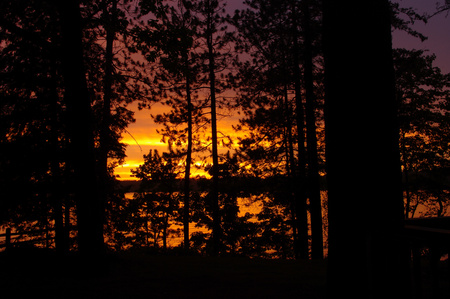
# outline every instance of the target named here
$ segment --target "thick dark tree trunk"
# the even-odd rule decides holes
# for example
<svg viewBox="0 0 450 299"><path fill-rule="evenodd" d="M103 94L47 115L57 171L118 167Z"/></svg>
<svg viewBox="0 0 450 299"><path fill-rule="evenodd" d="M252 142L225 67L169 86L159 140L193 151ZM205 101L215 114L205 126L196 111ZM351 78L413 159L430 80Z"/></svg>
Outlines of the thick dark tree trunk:
<svg viewBox="0 0 450 299"><path fill-rule="evenodd" d="M78 243L80 252L87 257L95 257L103 254L104 247L103 234L103 226L101 214L101 207L98 195L98 187L95 168L94 142L90 101L85 74L83 59L82 41L81 20L79 4L77 0L70 0L59 3L62 38L62 47L61 51L63 75L65 91L64 98L67 108L67 118L68 134L70 141L70 164L74 172L74 181L73 188L77 206Z"/></svg>
<svg viewBox="0 0 450 299"><path fill-rule="evenodd" d="M329 206L329 244L328 293L330 298L381 298L387 296L394 298L405 298L406 256L398 237L403 225L403 210L397 117L397 109L395 99L389 3L388 0L366 1L343 1L323 0L326 101L325 105L327 173Z"/></svg>

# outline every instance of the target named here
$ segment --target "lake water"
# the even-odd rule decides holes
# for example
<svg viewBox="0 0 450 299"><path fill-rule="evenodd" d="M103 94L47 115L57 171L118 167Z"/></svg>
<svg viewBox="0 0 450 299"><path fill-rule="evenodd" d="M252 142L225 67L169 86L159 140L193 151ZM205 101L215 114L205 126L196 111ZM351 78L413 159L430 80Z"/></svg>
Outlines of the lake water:
<svg viewBox="0 0 450 299"><path fill-rule="evenodd" d="M254 203L253 204L251 198L238 197L237 202L238 200L239 211L238 216L241 217L246 215L247 212L254 215L260 212L262 208L262 204L258 202ZM184 241L183 232L183 226L178 224L171 224L167 230L174 231L180 231L179 237L174 233L168 235L167 242L167 247L176 247L180 245ZM195 222L191 222L189 225L189 230L190 236L195 233L199 232L206 233L210 233L211 231L204 227L197 227ZM131 192L124 195L129 199L133 199L135 192ZM162 246L162 238L158 242L159 246ZM256 217L253 218L248 221L257 221Z"/></svg>
<svg viewBox="0 0 450 299"><path fill-rule="evenodd" d="M259 201L255 202L252 198L244 197L238 197L238 201L239 211L238 216L242 217L247 213L255 215L261 211L262 207L262 203ZM179 236L169 235L167 239L167 247L175 247L180 245L183 240L183 227L180 225L171 224L170 229L173 230L177 230L181 232ZM326 206L327 198L327 194L326 190L321 192L322 202L322 206L323 208L322 213L324 225L324 243L326 249L327 238L327 234L326 230L328 225L327 220L327 211ZM429 211L427 207L423 205L418 205L415 212L414 217L416 218L428 216L429 218ZM190 235L196 232L201 232L208 233L209 231L205 228L200 228L195 226L195 223L190 223L189 228ZM450 215L450 206L448 206L445 211L445 215ZM132 198L135 193L128 193L126 198ZM256 217L249 221L257 221ZM162 246L162 240L160 240L158 244Z"/></svg>
<svg viewBox="0 0 450 299"><path fill-rule="evenodd" d="M238 216L241 217L245 216L247 213L255 215L261 212L262 207L261 196L253 196L253 198L249 197L238 197L237 202L239 209ZM169 232L167 239L167 247L176 247L180 245L184 240L183 233L183 226L178 224L171 224L168 229L171 231L178 231L179 235L172 233L171 235ZM202 227L196 227L196 223L189 223L189 232L191 237L192 234L197 232L210 233L209 229ZM135 193L131 192L126 194L126 198L132 200ZM162 246L163 242L161 236L158 242L158 246ZM322 192L323 200L326 200L326 192ZM248 220L254 222L257 221L256 216ZM326 215L326 210L323 210L323 214ZM257 197L260 199L255 201L255 197Z"/></svg>

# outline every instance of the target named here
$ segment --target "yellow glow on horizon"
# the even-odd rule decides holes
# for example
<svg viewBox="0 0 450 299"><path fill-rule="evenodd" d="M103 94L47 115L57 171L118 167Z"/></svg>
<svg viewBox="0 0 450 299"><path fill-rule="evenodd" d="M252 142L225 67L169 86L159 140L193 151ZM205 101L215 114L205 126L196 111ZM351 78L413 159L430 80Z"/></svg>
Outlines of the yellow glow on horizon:
<svg viewBox="0 0 450 299"><path fill-rule="evenodd" d="M157 150L161 153L168 151L168 144L161 141L163 137L155 131L161 126L156 124L150 116L150 113L154 115L166 112L171 109L161 104L156 104L152 106L151 110L137 110L137 104L132 104L129 109L135 111L136 122L129 125L126 132L122 136L121 142L127 145L126 150L126 158L124 164L120 165L115 168L114 173L119 176L118 180L137 180L131 174L131 170L135 169L144 163L144 155L148 154L150 150ZM241 136L243 133L236 133L231 126L237 124L237 116L228 116L218 119L219 154L224 154L228 151L238 147L238 141L237 136ZM201 168L203 163L194 159L194 164L191 168L191 177L195 177L199 176L208 178L211 176ZM210 137L210 130L207 129L202 139L205 146L211 141L207 141ZM232 143L230 144L231 149L221 144L220 140L224 140L228 144L227 136L231 137Z"/></svg>
<svg viewBox="0 0 450 299"><path fill-rule="evenodd" d="M140 166L143 162L144 161L134 160L127 160L126 163L123 164L118 166L117 168L136 168Z"/></svg>
<svg viewBox="0 0 450 299"><path fill-rule="evenodd" d="M142 146L153 146L160 147L164 146L167 147L167 144L162 142L160 138L151 138L144 135L145 136L138 136L134 137L134 139L130 137L126 137L122 139L122 142L128 145L129 146L137 145Z"/></svg>

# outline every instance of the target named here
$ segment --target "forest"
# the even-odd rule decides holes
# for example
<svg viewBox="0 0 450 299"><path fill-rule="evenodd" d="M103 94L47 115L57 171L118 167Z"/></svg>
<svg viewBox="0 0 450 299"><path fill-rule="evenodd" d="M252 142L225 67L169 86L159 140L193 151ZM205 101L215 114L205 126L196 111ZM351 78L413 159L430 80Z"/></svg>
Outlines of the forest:
<svg viewBox="0 0 450 299"><path fill-rule="evenodd" d="M329 225L343 220L328 219L328 209L345 213L362 207L356 214L370 218L391 206L391 202L376 199L382 190L400 190L402 218L448 216L450 163L450 76L435 66L436 56L422 50L395 49L383 37L398 29L422 41L428 38L412 28L413 22L426 22L429 17L396 2L380 1L375 10L389 26L380 40L391 46L384 56L384 48L362 50L368 37L357 41L349 35L358 28L376 40L378 27L356 17L352 22L366 22L362 29L348 20L334 29L330 24L339 19L327 0L246 0L233 12L224 0L3 0L0 4L0 99L0 228L19 232L39 230L50 231L52 248L60 255L75 251L89 257L135 249L147 249L158 253L170 251L208 256L241 256L255 258L300 259L322 259L328 256ZM168 149L164 153L154 149L144 155L144 163L132 171L137 182L121 182L113 170L125 161L127 127L135 121L133 107L148 111ZM375 56L385 57L392 70L391 102L383 100L363 101L367 94L385 92L377 77L391 77L377 72ZM362 204L349 198L345 204L327 202L334 192L345 192L346 179L355 181L352 189L361 197L368 195L370 202ZM337 46L340 37L344 45L355 46L353 56L361 62L359 68L373 69L372 75L355 66L353 74L338 57L349 57L348 50ZM326 99L344 84L348 101L336 104ZM219 126L220 120L231 116L238 119L233 132L225 134ZM374 83L374 90L363 89L360 76ZM398 169L402 186L388 183ZM397 161L384 150L384 144L398 151ZM358 173L339 175L338 170L348 166ZM396 129L395 145L383 139ZM436 13L449 12L447 2L438 7ZM154 105L164 105L164 112L153 114ZM364 130L363 123L370 120L374 129ZM192 175L194 169L202 169L203 176ZM392 106L394 115L384 114Z"/></svg>

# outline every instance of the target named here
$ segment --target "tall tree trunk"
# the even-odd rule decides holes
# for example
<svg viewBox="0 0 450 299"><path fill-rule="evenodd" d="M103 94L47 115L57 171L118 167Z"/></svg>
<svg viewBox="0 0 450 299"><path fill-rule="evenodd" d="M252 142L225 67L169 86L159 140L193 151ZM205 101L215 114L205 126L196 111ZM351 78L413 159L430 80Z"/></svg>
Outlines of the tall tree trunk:
<svg viewBox="0 0 450 299"><path fill-rule="evenodd" d="M168 221L168 217L169 217L167 212L165 212L163 226L163 248L164 252L167 251L167 235Z"/></svg>
<svg viewBox="0 0 450 299"><path fill-rule="evenodd" d="M402 133L402 138L403 142L401 142L401 156L403 157L402 162L403 169L404 185L404 190L406 198L405 213L405 219L408 219L410 214L411 206L411 195L409 183L409 169L407 159L407 155L406 148L404 140L405 140L405 133Z"/></svg>
<svg viewBox="0 0 450 299"><path fill-rule="evenodd" d="M105 20L104 26L106 31L106 43L104 67L103 92L102 122L100 132L100 148L99 167L98 180L99 178L100 192L99 197L101 208L101 216L103 222L104 220L104 207L108 200L108 182L109 178L108 167L108 156L111 146L112 141L111 126L111 106L112 96L113 74L113 60L114 56L113 51L113 47L116 36L114 20L115 18L117 7L117 0L113 0L111 8L109 12L106 4L103 12Z"/></svg>
<svg viewBox="0 0 450 299"><path fill-rule="evenodd" d="M67 244L67 250L71 249L70 248L70 233L72 229L71 219L70 215L71 205L71 201L69 198L65 198L63 202L64 212L64 225L63 229L64 243Z"/></svg>
<svg viewBox="0 0 450 299"><path fill-rule="evenodd" d="M192 117L193 109L192 105L191 92L190 77L188 56L186 52L185 59L186 73L186 98L187 110L188 140L186 156L185 176L184 181L184 215L183 219L184 231L184 248L187 252L189 249L189 226L190 218L189 220L190 204L190 173L192 158L192 144L193 140L192 123Z"/></svg>
<svg viewBox="0 0 450 299"><path fill-rule="evenodd" d="M311 257L314 259L323 259L323 241L322 212L319 167L318 166L317 138L316 133L315 104L315 99L313 79L313 64L312 41L312 35L310 23L309 0L302 0L304 47L304 77L306 104L305 106L306 118L307 142L308 170L307 178L308 184L308 196L310 200L311 234Z"/></svg>
<svg viewBox="0 0 450 299"><path fill-rule="evenodd" d="M389 0L369 1L343 1L323 0L325 76L326 100L325 104L327 172L329 207L329 248L328 271L328 294L330 298L381 298L388 294L393 298L406 298L405 293L407 257L398 237L403 227L403 209L397 116L393 68Z"/></svg>
<svg viewBox="0 0 450 299"><path fill-rule="evenodd" d="M298 236L298 232L296 218L296 207L297 191L295 187L297 183L296 166L294 152L294 143L292 133L292 112L289 106L288 89L287 82L286 80L284 88L284 97L283 108L285 119L285 132L286 154L286 167L288 179L289 194L290 198L289 198L291 205L291 216L293 233L294 249L294 253L296 258L300 258Z"/></svg>
<svg viewBox="0 0 450 299"><path fill-rule="evenodd" d="M307 204L306 183L306 159L304 123L304 112L301 91L301 77L299 55L298 32L297 15L295 1L291 1L292 19L292 40L293 44L292 51L293 75L295 94L297 130L298 134L298 182L295 194L296 198L296 209L298 236L298 257L302 259L309 259L308 230Z"/></svg>
<svg viewBox="0 0 450 299"><path fill-rule="evenodd" d="M59 99L56 81L52 80L52 85L50 93L50 102L52 135L51 133L52 152L53 158L50 163L50 168L52 175L52 191L51 200L53 211L53 216L55 224L55 247L58 254L62 254L67 253L69 248L68 239L66 236L64 228L63 201L65 194L63 190L62 171L60 165L61 159L61 143L59 140L60 133L57 128L59 127L58 118L59 113L58 111Z"/></svg>
<svg viewBox="0 0 450 299"><path fill-rule="evenodd" d="M103 232L103 225L101 215L101 207L98 195L98 187L95 169L94 140L92 125L91 105L88 92L83 59L82 40L81 19L79 3L75 0L69 0L57 4L60 12L62 37L62 67L65 91L64 98L67 107L68 135L70 139L70 164L74 171L74 190L77 208L78 242L80 252L87 257L96 257L103 254L104 247Z"/></svg>
<svg viewBox="0 0 450 299"><path fill-rule="evenodd" d="M209 65L210 96L211 113L212 147L212 158L213 166L212 170L213 174L212 183L212 192L211 197L213 213L213 254L218 256L220 246L221 234L219 206L219 173L218 150L217 125L216 100L215 73L215 57L213 41L213 9L211 1L208 1L209 8L207 18L207 41Z"/></svg>

